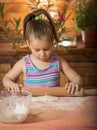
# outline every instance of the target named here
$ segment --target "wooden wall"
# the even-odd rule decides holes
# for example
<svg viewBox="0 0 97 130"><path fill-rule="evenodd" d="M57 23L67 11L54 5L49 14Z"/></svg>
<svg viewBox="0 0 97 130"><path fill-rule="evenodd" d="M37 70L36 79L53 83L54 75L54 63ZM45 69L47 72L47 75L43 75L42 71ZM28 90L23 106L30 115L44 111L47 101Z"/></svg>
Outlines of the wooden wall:
<svg viewBox="0 0 97 130"><path fill-rule="evenodd" d="M85 88L97 88L97 50L95 49L83 49L79 50L77 49L72 50L66 52L68 53L62 53L61 51L60 56L61 56L66 59L77 72L83 77L84 83ZM22 20L29 11L29 9L27 5L25 4L29 1L27 0L8 0L0 0L0 2L4 2L5 4L5 12L7 12L6 16L6 20L7 19L11 18L16 17L16 18L21 17ZM6 72L10 69L12 64L18 59L16 59L16 55L13 53L11 49L8 49L8 44L2 44L2 47L0 43L0 62L3 62L0 65L0 83L1 85L2 78ZM68 23L67 26L73 30L74 28L74 24L72 20L72 18L74 14L72 12L72 14L67 23ZM58 8L63 8L65 4L65 0L56 0L56 6L60 7ZM73 5L71 3L68 11L73 11L74 9ZM76 34L75 29L73 32L74 36Z"/></svg>
<svg viewBox="0 0 97 130"><path fill-rule="evenodd" d="M22 21L23 20L26 14L30 12L30 8L29 10L27 3L30 1L28 0L19 0L21 1L17 0L12 1L14 0L0 0L0 2L4 2L5 4L6 19L10 19L14 17L17 18L21 17ZM72 4L69 4L69 7L67 15L68 13L72 12L72 13L67 22L66 21L66 26L71 30L69 31L74 31L72 32L76 33L74 26L74 23L72 19L74 15L73 11L74 9ZM69 1L67 0L55 0L55 5L59 10L65 7L66 3L65 1Z"/></svg>

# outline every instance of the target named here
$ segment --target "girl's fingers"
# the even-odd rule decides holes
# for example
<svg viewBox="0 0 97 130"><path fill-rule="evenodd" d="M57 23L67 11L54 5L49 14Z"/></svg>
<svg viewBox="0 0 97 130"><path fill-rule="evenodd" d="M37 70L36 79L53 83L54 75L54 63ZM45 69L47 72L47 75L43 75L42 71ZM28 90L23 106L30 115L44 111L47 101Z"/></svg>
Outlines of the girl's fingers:
<svg viewBox="0 0 97 130"><path fill-rule="evenodd" d="M66 91L67 89L67 93L73 94L77 91L79 90L79 86L76 84L71 83L67 83L64 88L65 88Z"/></svg>
<svg viewBox="0 0 97 130"><path fill-rule="evenodd" d="M77 83L76 85L75 88L76 86L76 91L79 91L79 87Z"/></svg>
<svg viewBox="0 0 97 130"><path fill-rule="evenodd" d="M19 87L17 83L14 87L14 91L15 93L19 93L20 89L19 91Z"/></svg>
<svg viewBox="0 0 97 130"><path fill-rule="evenodd" d="M67 90L69 85L69 83L66 83L64 89Z"/></svg>
<svg viewBox="0 0 97 130"><path fill-rule="evenodd" d="M65 88L65 90L68 92L66 93L70 93L71 89L71 84L70 83L66 83Z"/></svg>
<svg viewBox="0 0 97 130"><path fill-rule="evenodd" d="M11 87L8 87L7 90L10 91L11 91Z"/></svg>
<svg viewBox="0 0 97 130"><path fill-rule="evenodd" d="M74 94L75 90L75 87L72 86L71 88L71 92L69 93Z"/></svg>
<svg viewBox="0 0 97 130"><path fill-rule="evenodd" d="M68 86L67 93L70 94L72 89L72 85L71 84Z"/></svg>
<svg viewBox="0 0 97 130"><path fill-rule="evenodd" d="M72 85L71 90L71 94L73 94L79 90L79 86L76 84L77 85Z"/></svg>
<svg viewBox="0 0 97 130"><path fill-rule="evenodd" d="M13 93L19 93L20 91L18 84L14 84L14 86L12 86L8 87L8 91L12 92Z"/></svg>

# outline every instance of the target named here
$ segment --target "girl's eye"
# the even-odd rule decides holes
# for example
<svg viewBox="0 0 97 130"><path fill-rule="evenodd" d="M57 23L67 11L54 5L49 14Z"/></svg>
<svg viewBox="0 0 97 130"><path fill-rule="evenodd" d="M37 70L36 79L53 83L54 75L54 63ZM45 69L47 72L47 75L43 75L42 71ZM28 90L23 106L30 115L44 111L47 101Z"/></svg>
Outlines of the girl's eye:
<svg viewBox="0 0 97 130"><path fill-rule="evenodd" d="M39 52L39 49L35 49L36 52Z"/></svg>
<svg viewBox="0 0 97 130"><path fill-rule="evenodd" d="M46 49L43 50L45 51L49 51L51 49L48 48Z"/></svg>
<svg viewBox="0 0 97 130"><path fill-rule="evenodd" d="M41 51L39 49L35 49L36 53L37 52ZM51 49L44 49L44 51L49 51Z"/></svg>

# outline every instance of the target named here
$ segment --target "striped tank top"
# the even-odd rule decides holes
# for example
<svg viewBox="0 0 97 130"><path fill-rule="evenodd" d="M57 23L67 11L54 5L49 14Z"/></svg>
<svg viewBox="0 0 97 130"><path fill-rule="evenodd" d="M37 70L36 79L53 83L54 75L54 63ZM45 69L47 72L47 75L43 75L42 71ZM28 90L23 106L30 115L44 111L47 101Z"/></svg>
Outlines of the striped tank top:
<svg viewBox="0 0 97 130"><path fill-rule="evenodd" d="M56 54L52 54L51 57L51 62L49 67L43 70L41 70L36 67L35 66L31 60L29 55L24 56L25 63L26 67L26 74L24 80L24 86L27 87L55 87L60 85L60 75L59 66L59 62L58 58Z"/></svg>

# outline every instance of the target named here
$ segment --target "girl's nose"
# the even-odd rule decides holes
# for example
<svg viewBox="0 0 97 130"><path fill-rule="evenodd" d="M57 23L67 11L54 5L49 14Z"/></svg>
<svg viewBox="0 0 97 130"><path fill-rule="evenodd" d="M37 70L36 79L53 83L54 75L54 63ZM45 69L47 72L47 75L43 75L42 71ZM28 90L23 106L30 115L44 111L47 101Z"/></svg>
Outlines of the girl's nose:
<svg viewBox="0 0 97 130"><path fill-rule="evenodd" d="M45 56L45 52L43 51L41 51L40 54L41 56Z"/></svg>

